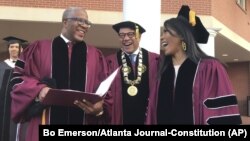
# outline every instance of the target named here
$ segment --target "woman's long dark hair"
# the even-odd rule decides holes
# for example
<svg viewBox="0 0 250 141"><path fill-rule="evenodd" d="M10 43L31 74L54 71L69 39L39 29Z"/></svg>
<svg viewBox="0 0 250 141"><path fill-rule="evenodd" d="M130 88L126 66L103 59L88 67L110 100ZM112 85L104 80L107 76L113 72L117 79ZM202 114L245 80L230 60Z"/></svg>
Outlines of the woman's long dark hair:
<svg viewBox="0 0 250 141"><path fill-rule="evenodd" d="M164 23L164 27L165 29L169 29L175 31L178 37L179 37L183 40L182 41L186 43L186 53L187 57L195 63L198 64L198 63L200 59L209 58L214 58L205 54L199 47L193 35L192 27L191 26L187 20L184 17L180 16L179 17L170 19L165 21ZM163 59L162 57L162 61L160 65L160 70L159 74L162 75L162 74L166 69L172 61L172 56L170 55L166 56L165 55Z"/></svg>

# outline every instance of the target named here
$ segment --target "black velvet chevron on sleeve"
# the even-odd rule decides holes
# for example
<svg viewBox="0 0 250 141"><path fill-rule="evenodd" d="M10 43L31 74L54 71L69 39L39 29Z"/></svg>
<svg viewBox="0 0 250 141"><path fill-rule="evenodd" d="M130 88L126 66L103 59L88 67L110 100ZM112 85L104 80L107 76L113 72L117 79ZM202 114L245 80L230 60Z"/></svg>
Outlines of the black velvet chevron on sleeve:
<svg viewBox="0 0 250 141"><path fill-rule="evenodd" d="M209 108L214 109L228 106L237 105L237 100L235 95L232 95L228 96L222 97L210 99L205 100L204 104L205 104L207 108Z"/></svg>
<svg viewBox="0 0 250 141"><path fill-rule="evenodd" d="M238 125L242 123L241 116L239 115L227 115L229 116L214 117L209 118L207 122L209 125L220 125L218 124L223 125Z"/></svg>

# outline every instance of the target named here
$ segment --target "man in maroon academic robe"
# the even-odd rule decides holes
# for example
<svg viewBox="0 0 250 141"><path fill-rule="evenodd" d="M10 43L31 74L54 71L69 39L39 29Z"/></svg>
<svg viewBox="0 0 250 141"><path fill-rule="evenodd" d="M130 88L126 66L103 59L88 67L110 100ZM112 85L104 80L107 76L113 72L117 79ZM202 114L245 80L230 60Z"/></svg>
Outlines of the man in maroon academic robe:
<svg viewBox="0 0 250 141"><path fill-rule="evenodd" d="M47 93L50 88L65 89L69 89L88 92L95 92L96 89L101 81L106 77L107 73L106 62L101 52L95 48L88 45L83 41L83 39L91 24L88 20L87 12L82 8L78 8L77 7L65 9L62 19L63 26L61 35L51 40L47 40L37 41L32 44L25 50L20 58L17 62L12 83L13 87L11 109L12 119L17 122L24 122L29 121L25 137L20 133L19 137L21 138L25 138L25 141L38 141L38 124L97 124L105 122L109 118L106 116L108 113L108 104L102 100L93 105L87 101L75 101L76 107L50 106L44 106L38 101L42 101L45 98ZM20 127L20 132L22 132L22 127ZM73 47L69 45L67 45L72 43Z"/></svg>
<svg viewBox="0 0 250 141"><path fill-rule="evenodd" d="M112 124L153 124L154 119L152 118L155 113L155 97L156 92L158 60L158 55L150 52L138 46L139 45L141 34L145 32L144 28L138 24L130 21L126 21L113 25L113 29L118 33L122 47L122 49L115 54L107 57L107 61L110 73L120 66L121 66L121 70L111 86L111 92L113 100L112 113Z"/></svg>

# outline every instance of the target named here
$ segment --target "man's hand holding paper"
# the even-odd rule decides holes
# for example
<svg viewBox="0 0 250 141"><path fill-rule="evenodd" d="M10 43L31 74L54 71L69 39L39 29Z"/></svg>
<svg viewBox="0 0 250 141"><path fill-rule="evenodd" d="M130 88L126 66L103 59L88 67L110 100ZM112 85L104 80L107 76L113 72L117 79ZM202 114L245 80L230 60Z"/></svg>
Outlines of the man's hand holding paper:
<svg viewBox="0 0 250 141"><path fill-rule="evenodd" d="M120 68L117 68L115 71L100 84L96 92L97 93L83 92L74 90L66 89L49 89L48 92L43 101L41 101L44 105L48 105L67 106L77 106L83 110L88 114L96 115L98 116L102 114L103 110L103 98L108 91L114 79L119 71Z"/></svg>
<svg viewBox="0 0 250 141"><path fill-rule="evenodd" d="M77 100L73 103L76 105L80 108L85 111L86 114L89 114L99 116L103 114L103 105L104 101L102 100L99 101L94 104L90 103L92 102L87 101L84 99L81 101Z"/></svg>

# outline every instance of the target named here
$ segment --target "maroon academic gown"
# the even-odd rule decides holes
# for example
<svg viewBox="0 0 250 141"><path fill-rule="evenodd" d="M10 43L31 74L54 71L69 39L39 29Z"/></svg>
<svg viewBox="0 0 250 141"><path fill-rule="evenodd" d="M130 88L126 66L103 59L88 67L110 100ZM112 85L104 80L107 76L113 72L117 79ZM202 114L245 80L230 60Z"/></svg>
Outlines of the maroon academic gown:
<svg viewBox="0 0 250 141"><path fill-rule="evenodd" d="M157 73L158 69L159 55L147 51L148 53L148 66L146 66L149 71L149 77L148 75L149 81L149 89L148 102L145 115L145 124L156 124L156 108L157 80ZM111 124L119 125L123 124L123 109L122 100L122 83L123 79L119 73L116 77L112 84L110 89L112 97L113 102L112 109L112 119ZM110 73L111 73L117 68L120 66L118 62L117 56L117 52L116 54L111 55L106 58L108 64L109 72Z"/></svg>
<svg viewBox="0 0 250 141"><path fill-rule="evenodd" d="M222 122L224 118L231 118L231 124L240 124L241 120L240 117L239 108L237 103L235 94L230 80L224 67L221 63L214 59L202 59L198 65L198 68L193 88L193 95L194 123L197 124L221 124L216 122L216 120L222 120ZM224 124L230 124L229 122Z"/></svg>
<svg viewBox="0 0 250 141"><path fill-rule="evenodd" d="M39 81L43 78L51 78L52 74L52 46L53 40L44 40L42 41L37 41L32 44L27 48L25 50L19 60L15 69L13 81L16 82L13 87L11 94L12 99L11 108L11 115L12 119L16 122L22 123L24 119L26 110L29 106L35 99L43 87L47 86ZM86 92L95 92L100 83L107 75L107 71L106 63L104 57L100 51L93 47L88 45L86 50L87 54L86 59L86 74L85 76L86 80L84 88ZM42 116L45 117L45 124L50 124L50 108L46 108L41 115L33 118L29 121L29 125L27 128L25 141L38 141L38 125L42 123ZM92 116L85 114L85 124L99 124L100 122L104 123L109 118L105 116L108 112L108 105L105 101L104 108L104 115L99 117ZM22 127L20 127L20 132L22 132ZM107 94L105 98L109 98Z"/></svg>
<svg viewBox="0 0 250 141"><path fill-rule="evenodd" d="M241 124L241 120L238 107L237 100L232 87L230 80L224 67L218 60L214 59L203 59L199 61L195 72L193 84L189 85L192 87L193 86L191 95L192 99L193 119L193 124L197 125L218 124ZM179 84L183 82L184 83L188 81L179 79ZM187 66L186 69L190 69L190 66ZM180 74L179 72L177 77L177 81ZM187 118L183 115L184 116L179 118ZM182 124L180 123L173 123L176 124ZM165 90L166 88L169 86L165 86ZM181 92L185 94L187 92ZM166 113L170 115L172 113ZM156 98L159 100L163 100ZM160 108L158 104L158 108ZM164 110L161 111L164 112ZM180 71L181 67L179 70Z"/></svg>

